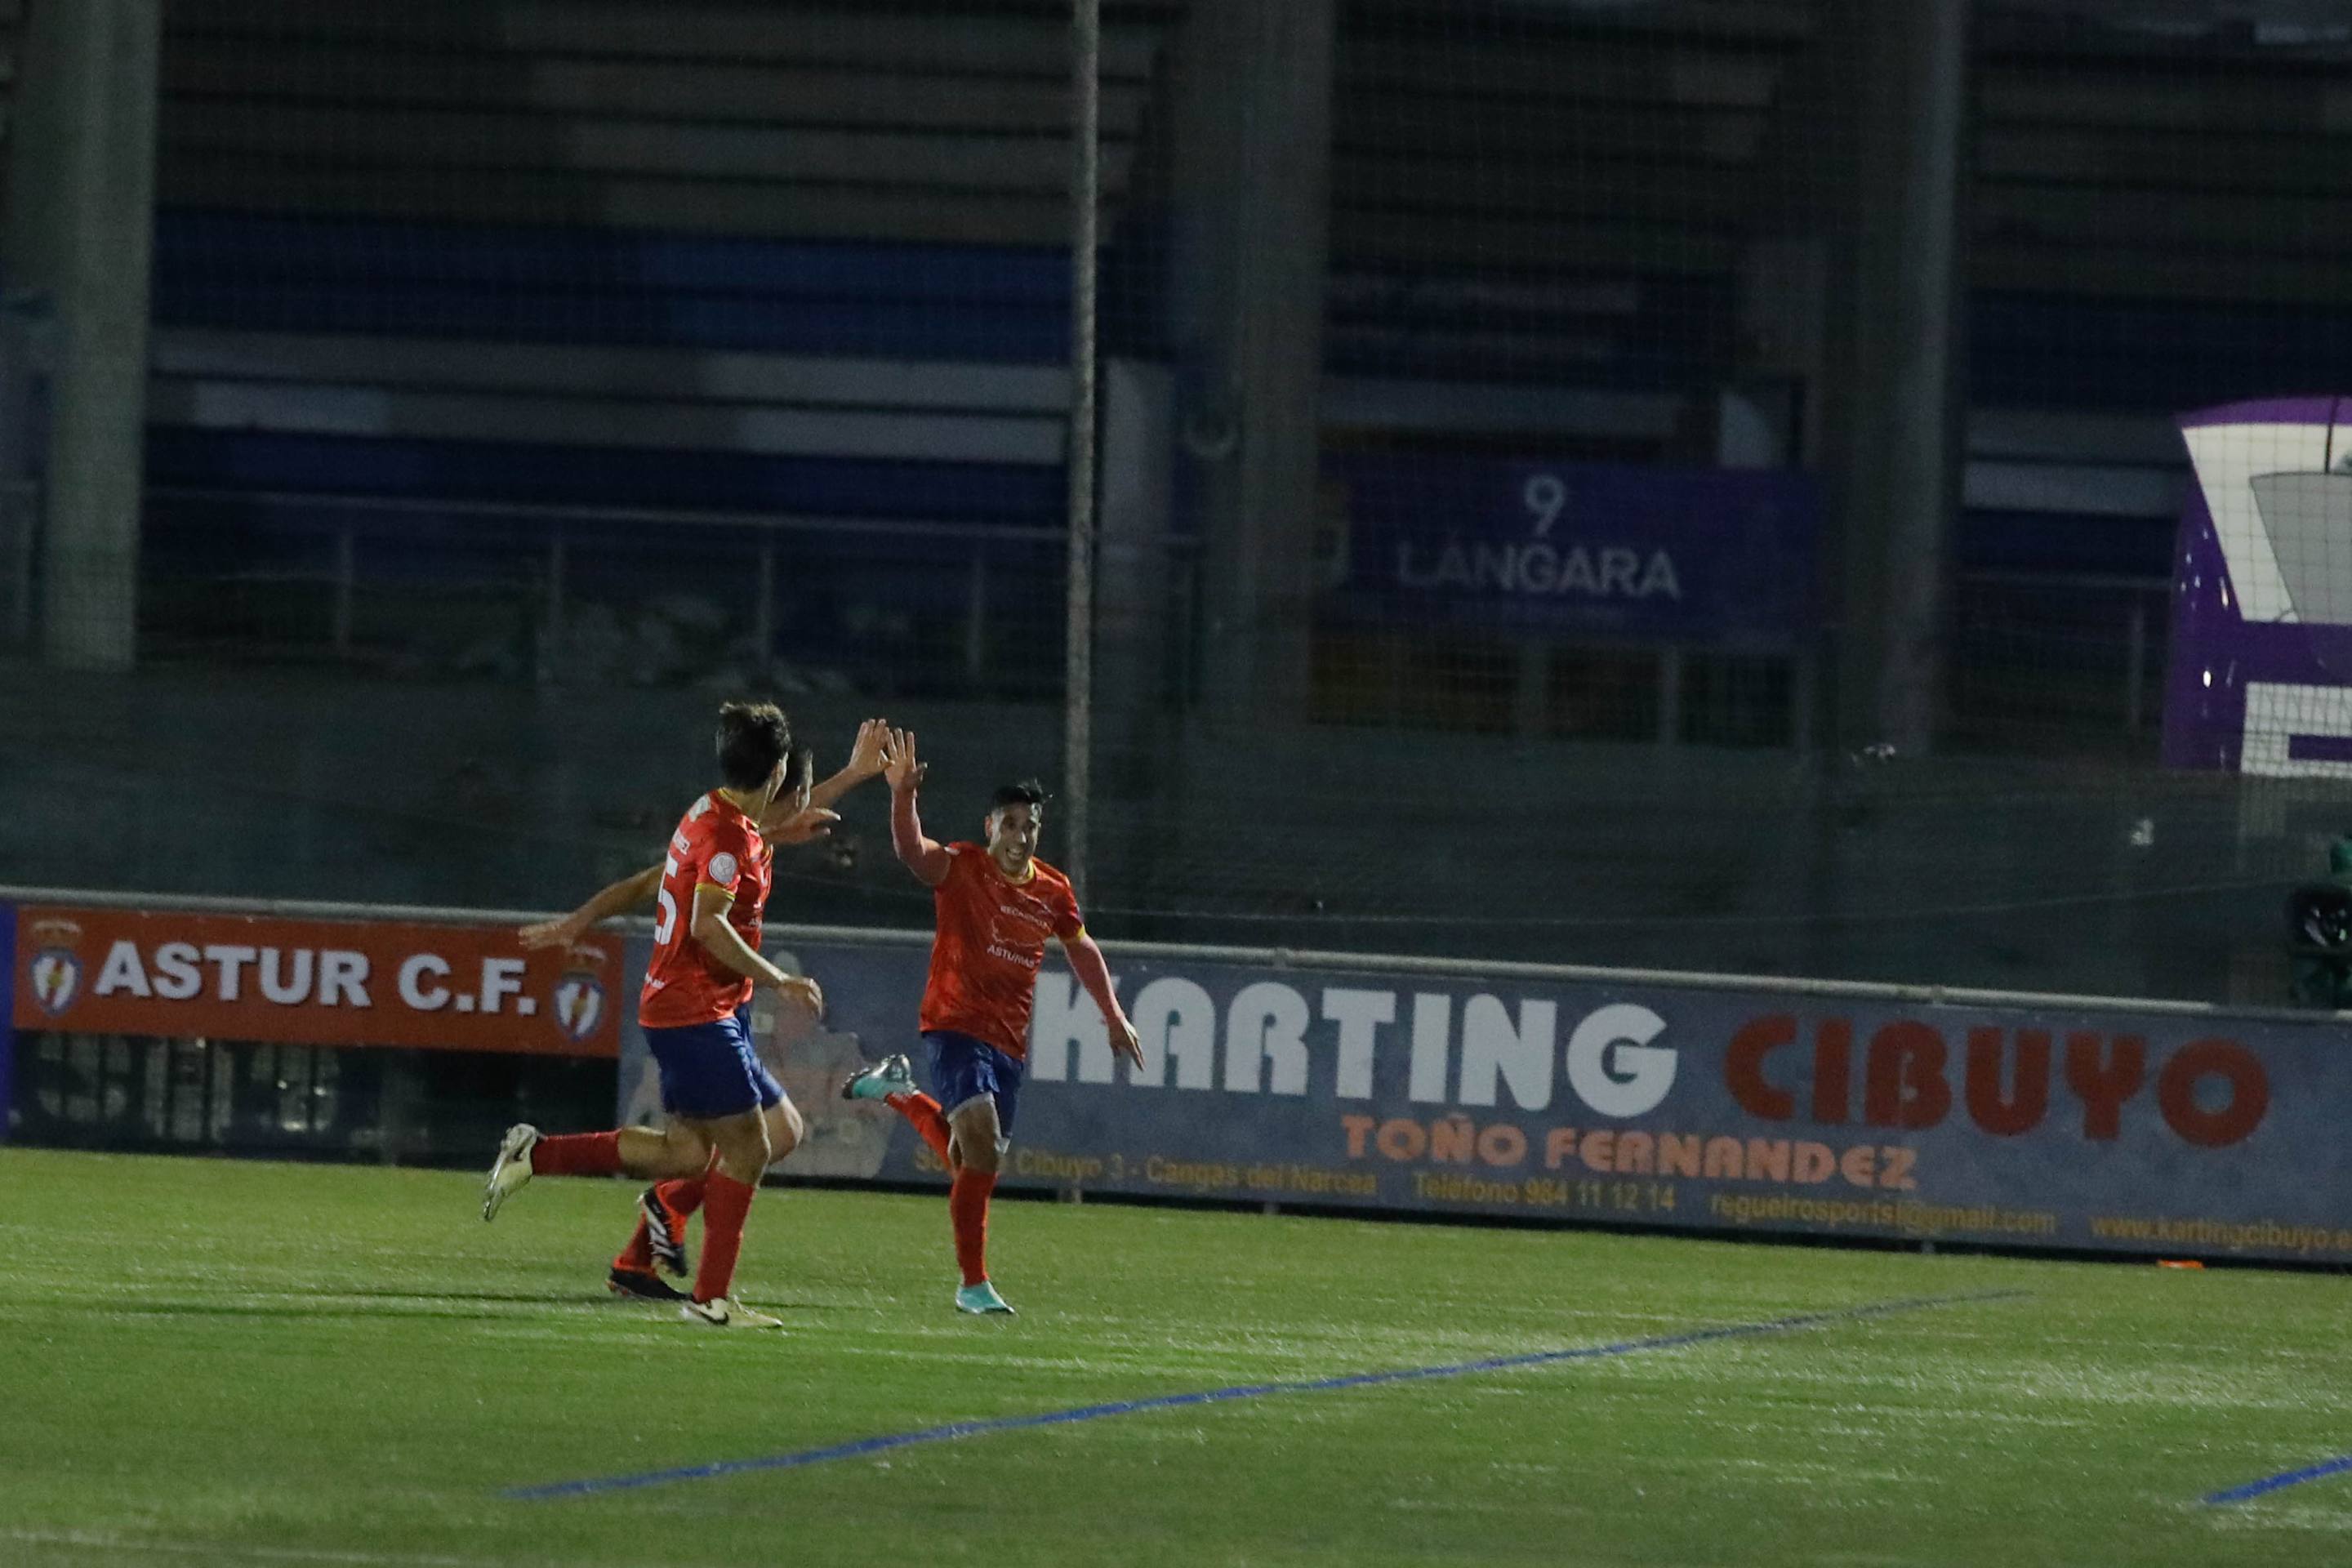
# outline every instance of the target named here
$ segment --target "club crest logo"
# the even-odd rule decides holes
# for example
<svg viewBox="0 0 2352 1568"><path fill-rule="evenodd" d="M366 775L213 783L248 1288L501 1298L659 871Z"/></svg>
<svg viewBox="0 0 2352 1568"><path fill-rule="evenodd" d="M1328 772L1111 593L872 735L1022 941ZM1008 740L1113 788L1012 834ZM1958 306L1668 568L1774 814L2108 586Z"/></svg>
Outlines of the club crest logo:
<svg viewBox="0 0 2352 1568"><path fill-rule="evenodd" d="M34 949L27 973L31 994L37 1005L51 1017L61 1016L75 1004L83 990L84 967L77 948L82 933L78 924L68 920L51 919L34 921L29 929Z"/></svg>
<svg viewBox="0 0 2352 1568"><path fill-rule="evenodd" d="M554 1023L566 1037L577 1044L593 1038L604 1020L608 994L601 973L606 961L603 951L585 944L574 947L566 954L564 973L554 993Z"/></svg>

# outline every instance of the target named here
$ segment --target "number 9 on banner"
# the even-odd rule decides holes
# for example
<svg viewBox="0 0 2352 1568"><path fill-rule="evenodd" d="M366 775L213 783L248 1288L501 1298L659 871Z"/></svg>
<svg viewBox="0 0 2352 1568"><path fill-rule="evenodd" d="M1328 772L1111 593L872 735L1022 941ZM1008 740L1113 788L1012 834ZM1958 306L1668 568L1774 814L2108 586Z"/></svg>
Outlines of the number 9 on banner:
<svg viewBox="0 0 2352 1568"><path fill-rule="evenodd" d="M1567 486L1556 473L1538 473L1528 477L1523 488L1523 502L1534 521L1534 535L1538 538L1547 537L1565 508L1568 498Z"/></svg>

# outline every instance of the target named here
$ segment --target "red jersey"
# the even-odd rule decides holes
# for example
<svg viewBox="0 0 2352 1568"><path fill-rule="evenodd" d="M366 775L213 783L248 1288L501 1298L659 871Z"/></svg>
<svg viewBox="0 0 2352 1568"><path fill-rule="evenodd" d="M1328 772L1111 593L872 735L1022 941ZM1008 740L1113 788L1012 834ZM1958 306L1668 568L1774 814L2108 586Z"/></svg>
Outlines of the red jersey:
<svg viewBox="0 0 2352 1568"><path fill-rule="evenodd" d="M715 790L698 800L685 815L670 840L658 896L655 944L640 1001L639 1022L644 1027L681 1027L714 1022L728 1017L751 997L753 983L719 964L690 933L694 894L698 885L711 885L734 895L727 919L754 952L760 948L763 908L771 887L772 853L750 816Z"/></svg>
<svg viewBox="0 0 2352 1568"><path fill-rule="evenodd" d="M1036 980L1048 936L1072 942L1085 932L1072 885L1061 872L1035 859L1028 880L1013 883L1000 873L982 845L966 842L949 845L949 875L934 889L937 925L928 983L919 1015L920 1031L947 1030L970 1036L1024 1060Z"/></svg>

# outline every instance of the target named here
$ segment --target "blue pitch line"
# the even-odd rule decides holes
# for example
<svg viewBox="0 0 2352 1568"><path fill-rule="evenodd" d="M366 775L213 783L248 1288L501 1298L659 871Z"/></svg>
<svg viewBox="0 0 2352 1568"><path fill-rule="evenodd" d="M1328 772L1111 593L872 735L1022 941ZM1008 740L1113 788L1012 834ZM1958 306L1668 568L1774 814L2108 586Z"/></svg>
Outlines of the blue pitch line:
<svg viewBox="0 0 2352 1568"><path fill-rule="evenodd" d="M2208 1506L2218 1506L2240 1503L2289 1487L2352 1470L2352 1455L2335 1458L2297 1470L2285 1472L2237 1487L2208 1494L2202 1500Z"/></svg>
<svg viewBox="0 0 2352 1568"><path fill-rule="evenodd" d="M1897 1300L1629 1341L1425 1367L1377 1372L1321 1379L1274 1382L1090 1405L1035 1415L967 1421L784 1454L625 1475L507 1489L499 1495L509 1500L546 1500L641 1489L675 1482L802 1468L923 1444L950 1441L997 1432L1051 1426L1153 1411L1268 1396L1361 1388L1677 1349L1718 1341L1785 1332L1944 1306L2018 1299L2028 1293L2018 1289L1901 1300Z"/></svg>

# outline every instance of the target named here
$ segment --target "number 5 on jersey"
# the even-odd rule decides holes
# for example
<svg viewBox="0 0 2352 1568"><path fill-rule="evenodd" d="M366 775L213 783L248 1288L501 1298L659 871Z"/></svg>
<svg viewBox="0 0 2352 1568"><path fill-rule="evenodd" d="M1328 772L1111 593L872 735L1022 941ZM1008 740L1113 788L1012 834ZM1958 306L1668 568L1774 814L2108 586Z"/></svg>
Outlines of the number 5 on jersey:
<svg viewBox="0 0 2352 1568"><path fill-rule="evenodd" d="M660 913L654 934L656 948L667 946L677 932L678 919L677 905L667 886L668 879L677 876L679 868L673 855L665 858L664 882L657 892L657 904Z"/></svg>

